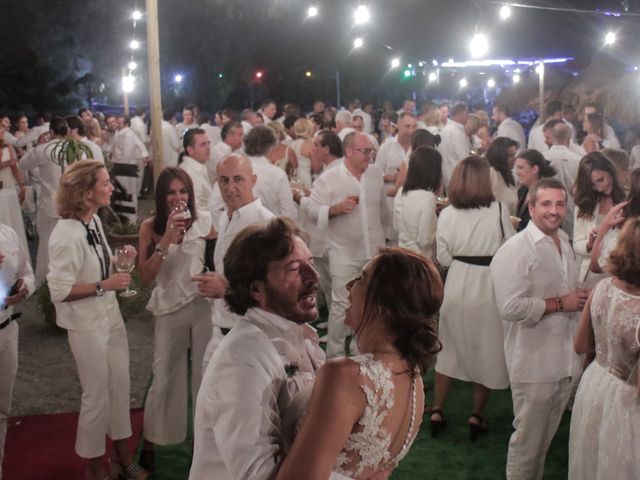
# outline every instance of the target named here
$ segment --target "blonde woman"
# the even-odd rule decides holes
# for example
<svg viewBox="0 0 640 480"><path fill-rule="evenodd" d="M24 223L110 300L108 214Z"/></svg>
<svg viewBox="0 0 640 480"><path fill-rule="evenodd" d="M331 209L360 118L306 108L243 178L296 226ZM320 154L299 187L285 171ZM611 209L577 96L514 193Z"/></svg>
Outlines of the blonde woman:
<svg viewBox="0 0 640 480"><path fill-rule="evenodd" d="M321 165L312 164L311 153L313 146L312 138L313 132L313 123L309 120L305 118L300 118L295 121L293 128L295 136L295 140L290 144L295 154L296 160L296 170L298 181L307 188L310 188L313 180L313 175L319 173L321 169Z"/></svg>
<svg viewBox="0 0 640 480"><path fill-rule="evenodd" d="M104 463L106 435L114 442L111 460L111 475L129 479L147 479L149 474L134 463L126 441L131 436L130 405L129 350L126 331L115 292L127 287L131 281L129 273L112 273L112 255L97 212L99 208L108 205L114 188L103 162L82 159L68 167L60 180L57 199L57 211L61 217L51 235L49 243L49 271L47 278L52 300L55 306L58 326L67 330L69 344L77 366L82 390L82 399L75 445L76 454L87 460L87 480L104 480L109 478Z"/></svg>
<svg viewBox="0 0 640 480"><path fill-rule="evenodd" d="M266 155L269 162L287 172L287 165L295 163L296 159L294 151L290 147L290 146L283 143L286 137L286 133L283 126L280 122L272 122L267 126L274 131L276 138L276 144Z"/></svg>

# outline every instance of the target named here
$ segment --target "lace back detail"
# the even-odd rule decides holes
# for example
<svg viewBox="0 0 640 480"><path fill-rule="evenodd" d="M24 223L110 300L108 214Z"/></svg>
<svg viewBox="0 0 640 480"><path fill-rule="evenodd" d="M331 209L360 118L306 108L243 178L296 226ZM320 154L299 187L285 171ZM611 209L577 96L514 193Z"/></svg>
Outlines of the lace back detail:
<svg viewBox="0 0 640 480"><path fill-rule="evenodd" d="M383 427L383 423L394 404L394 385L391 379L392 375L391 369L384 363L375 359L372 354L365 354L351 358L360 365L359 372L365 380L362 384L361 388L366 398L366 405L363 413L354 431L350 434L344 447L338 458L335 469L339 473L352 477L358 477L365 469L382 470L396 466L401 459L406 455L417 434L414 430L416 413L416 380L414 376L411 387L411 403L412 413L408 433L402 446L396 455L392 457L389 451L391 444L391 434Z"/></svg>

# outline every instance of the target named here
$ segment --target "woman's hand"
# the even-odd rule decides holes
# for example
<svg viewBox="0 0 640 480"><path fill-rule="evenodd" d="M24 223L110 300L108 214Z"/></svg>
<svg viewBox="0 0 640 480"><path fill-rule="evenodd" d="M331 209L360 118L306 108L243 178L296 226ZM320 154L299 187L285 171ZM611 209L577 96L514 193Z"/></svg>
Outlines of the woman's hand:
<svg viewBox="0 0 640 480"><path fill-rule="evenodd" d="M127 273L115 273L105 280L100 282L102 287L105 291L110 291L123 290L129 286L131 282L131 275Z"/></svg>
<svg viewBox="0 0 640 480"><path fill-rule="evenodd" d="M186 229L188 225L188 221L180 217L183 212L172 211L168 217L165 232L160 243L173 244L177 244L181 243L186 232Z"/></svg>
<svg viewBox="0 0 640 480"><path fill-rule="evenodd" d="M591 252L592 249L595 241L598 234L598 228L594 228L589 232L587 240L586 249L587 252Z"/></svg>

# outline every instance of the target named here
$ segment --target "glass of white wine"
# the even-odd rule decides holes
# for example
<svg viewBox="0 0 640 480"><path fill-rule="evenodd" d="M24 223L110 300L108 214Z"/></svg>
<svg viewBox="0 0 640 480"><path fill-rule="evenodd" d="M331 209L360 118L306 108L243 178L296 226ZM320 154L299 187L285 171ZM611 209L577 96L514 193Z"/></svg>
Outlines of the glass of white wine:
<svg viewBox="0 0 640 480"><path fill-rule="evenodd" d="M136 249L129 245L115 248L114 266L117 272L122 273L131 273L135 267ZM126 290L119 293L119 296L124 297L130 297L137 294L137 290L132 290L127 286Z"/></svg>
<svg viewBox="0 0 640 480"><path fill-rule="evenodd" d="M172 209L176 214L173 218L176 220L182 220L186 221L187 229L190 225L190 222L192 217L186 201L180 201L174 205ZM183 236L186 232L186 230L183 230L180 232Z"/></svg>

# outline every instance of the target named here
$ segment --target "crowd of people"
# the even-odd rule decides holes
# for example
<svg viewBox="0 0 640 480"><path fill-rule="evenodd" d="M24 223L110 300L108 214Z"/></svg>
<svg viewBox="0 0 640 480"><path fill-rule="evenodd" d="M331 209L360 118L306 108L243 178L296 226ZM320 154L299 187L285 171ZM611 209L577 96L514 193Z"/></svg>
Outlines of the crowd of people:
<svg viewBox="0 0 640 480"><path fill-rule="evenodd" d="M17 364L19 304L46 280L57 315L57 324L66 330L83 391L75 450L87 463L87 479L147 479L155 469L155 446L182 443L187 437L189 385L193 404L194 440L190 479L342 479L387 478L411 447L424 417L434 438L447 432L446 402L454 379L474 384L468 424L470 441L477 442L491 426L484 413L492 390L511 389L515 427L508 446L507 479L542 479L547 452L565 410L572 409L569 466L570 479L634 478L640 465L637 443L640 424L640 145L623 150L600 105L588 104L578 118L573 108L551 100L528 135L504 104L472 111L465 103L417 104L409 98L398 112L387 102L380 111L355 99L340 111L318 100L306 116L296 104L285 104L279 117L276 101L266 100L259 110L223 110L209 117L193 106L163 113L161 146L165 166L152 186L147 113L104 115L85 109L66 117L43 115L31 129L25 116L0 116L0 181L12 209L35 199L38 244L34 273L21 217L10 225L0 224L0 267L3 309L0 313L0 349L4 373L0 381L0 456L3 446ZM129 411L129 346L115 292L128 289L135 256L141 282L153 287L147 308L154 316L153 380L146 399L142 448L138 465L125 442L131 434ZM139 242L113 254L98 212L108 205L139 229ZM153 191L156 199L151 218L138 218L138 198ZM435 392L430 408L421 377L435 365ZM308 323L318 321L322 303L328 311L322 339ZM114 442L109 465L104 460L107 436ZM66 164L69 148L76 152L75 161Z"/></svg>

